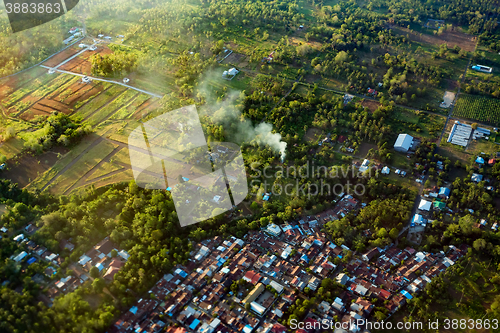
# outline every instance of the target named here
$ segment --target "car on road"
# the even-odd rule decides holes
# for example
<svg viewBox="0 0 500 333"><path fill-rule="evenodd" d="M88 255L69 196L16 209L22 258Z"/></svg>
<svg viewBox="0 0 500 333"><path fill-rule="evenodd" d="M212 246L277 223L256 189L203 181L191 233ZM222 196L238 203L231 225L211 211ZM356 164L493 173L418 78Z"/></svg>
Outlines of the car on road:
<svg viewBox="0 0 500 333"><path fill-rule="evenodd" d="M86 76L85 75L82 79L82 82L85 83L90 83L92 81L91 78L90 78Z"/></svg>
<svg viewBox="0 0 500 333"><path fill-rule="evenodd" d="M125 79L124 77L123 82L126 84L130 82L130 79L126 78Z"/></svg>

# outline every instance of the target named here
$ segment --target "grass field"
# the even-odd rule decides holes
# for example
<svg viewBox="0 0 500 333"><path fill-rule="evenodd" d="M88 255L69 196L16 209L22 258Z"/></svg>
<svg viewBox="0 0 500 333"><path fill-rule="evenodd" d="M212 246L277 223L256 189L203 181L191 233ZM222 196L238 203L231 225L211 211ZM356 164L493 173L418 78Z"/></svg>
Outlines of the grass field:
<svg viewBox="0 0 500 333"><path fill-rule="evenodd" d="M391 115L391 124L397 133L407 133L415 137L424 138L434 140L438 138L444 126L445 120L446 120L444 116L415 111L398 107Z"/></svg>
<svg viewBox="0 0 500 333"><path fill-rule="evenodd" d="M81 179L88 172L98 164L103 159L114 150L118 146L107 141L101 141L94 147L81 156L77 163L74 166L70 168L54 181L50 186L51 193L57 193L61 194L68 190L73 185Z"/></svg>
<svg viewBox="0 0 500 333"><path fill-rule="evenodd" d="M11 159L12 158L21 152L24 146L24 141L17 137L9 140L0 145L0 154L1 154L7 157L7 159Z"/></svg>
<svg viewBox="0 0 500 333"><path fill-rule="evenodd" d="M460 94L453 112L453 116L491 124L497 126L500 122L500 100L483 96L463 94Z"/></svg>
<svg viewBox="0 0 500 333"><path fill-rule="evenodd" d="M38 178L29 184L28 188L37 189L41 189L53 178L62 170L94 143L94 142L100 138L95 134L91 134L85 138L68 153L63 156L52 168L43 174Z"/></svg>

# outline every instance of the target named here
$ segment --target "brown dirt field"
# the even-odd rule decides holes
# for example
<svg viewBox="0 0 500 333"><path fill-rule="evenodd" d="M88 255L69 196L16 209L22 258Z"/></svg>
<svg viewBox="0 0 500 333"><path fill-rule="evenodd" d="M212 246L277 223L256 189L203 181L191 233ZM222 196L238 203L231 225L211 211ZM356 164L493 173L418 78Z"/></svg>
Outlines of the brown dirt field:
<svg viewBox="0 0 500 333"><path fill-rule="evenodd" d="M46 117L50 115L50 113L38 109L32 108L30 108L24 112L19 116L22 120L29 121L33 120L36 116L42 116Z"/></svg>
<svg viewBox="0 0 500 333"><path fill-rule="evenodd" d="M60 69L77 73L89 75L91 72L91 63L85 59L83 59L79 57L78 57L60 67Z"/></svg>
<svg viewBox="0 0 500 333"><path fill-rule="evenodd" d="M319 129L314 127L308 129L304 137L304 141L315 141L316 139L316 135L321 133L323 132Z"/></svg>
<svg viewBox="0 0 500 333"><path fill-rule="evenodd" d="M39 102L52 108L58 110L64 109L64 108L68 106L55 100L46 98Z"/></svg>
<svg viewBox="0 0 500 333"><path fill-rule="evenodd" d="M56 66L63 61L68 58L80 51L80 49L76 48L73 46L56 55L44 63L43 64L43 65L51 67Z"/></svg>
<svg viewBox="0 0 500 333"><path fill-rule="evenodd" d="M91 68L90 57L95 54L99 54L104 55L113 53L111 50L105 47L100 47L95 51L87 51L81 54L67 63L60 67L60 69L77 73L89 75L91 74Z"/></svg>
<svg viewBox="0 0 500 333"><path fill-rule="evenodd" d="M18 183L20 187L25 187L30 182L49 169L58 161L57 154L59 153L64 154L70 151L66 148L62 147L56 147L49 151L37 156L33 156L26 154L21 155L18 159L9 162L9 170L3 172L2 177L13 181L13 183Z"/></svg>
<svg viewBox="0 0 500 333"><path fill-rule="evenodd" d="M36 103L33 107L41 110L45 110L49 112L56 111L62 112L66 114L70 114L72 111L68 106L62 103L49 99L44 98L40 101Z"/></svg>
<svg viewBox="0 0 500 333"><path fill-rule="evenodd" d="M226 58L223 62L224 63L228 63L237 65L238 64L244 60L247 56L246 55L234 52Z"/></svg>
<svg viewBox="0 0 500 333"><path fill-rule="evenodd" d="M372 100L364 99L361 103L361 104L363 107L367 107L370 111L370 112L374 112L380 105L380 103L376 101Z"/></svg>
<svg viewBox="0 0 500 333"><path fill-rule="evenodd" d="M458 85L457 81L449 79L445 79L446 89L446 90L451 91L457 91L459 86L459 83Z"/></svg>
<svg viewBox="0 0 500 333"><path fill-rule="evenodd" d="M89 91L93 89L93 86L89 84L84 84L79 81L77 82L72 85L67 89L72 92L71 95L62 96L60 95L54 98L56 100L68 105L76 103L76 102L80 97L84 95ZM64 98L64 100L61 99ZM64 93L66 92L61 92Z"/></svg>
<svg viewBox="0 0 500 333"><path fill-rule="evenodd" d="M0 87L0 99L8 95L13 91L20 88L26 84L30 83L34 79L46 74L46 69L39 67L35 68L35 69L1 80Z"/></svg>
<svg viewBox="0 0 500 333"><path fill-rule="evenodd" d="M92 89L88 89L79 91L78 94L74 95L78 97L68 99L66 100L72 109L74 107L77 102L81 100L84 101L91 97L91 96L95 96L100 93L103 89L102 85L97 84L92 86Z"/></svg>
<svg viewBox="0 0 500 333"><path fill-rule="evenodd" d="M413 41L431 44L434 45L440 45L446 43L449 48L453 47L457 45L462 49L469 52L473 52L475 48L477 41L476 37L457 31L445 31L441 36L435 35L421 34L416 32L410 32L410 30L406 28L398 27L390 27L394 32L405 36L408 34L411 40Z"/></svg>
<svg viewBox="0 0 500 333"><path fill-rule="evenodd" d="M138 108L132 117L135 119L141 119L150 112L154 110L159 107L159 100L151 101L152 99L150 98Z"/></svg>

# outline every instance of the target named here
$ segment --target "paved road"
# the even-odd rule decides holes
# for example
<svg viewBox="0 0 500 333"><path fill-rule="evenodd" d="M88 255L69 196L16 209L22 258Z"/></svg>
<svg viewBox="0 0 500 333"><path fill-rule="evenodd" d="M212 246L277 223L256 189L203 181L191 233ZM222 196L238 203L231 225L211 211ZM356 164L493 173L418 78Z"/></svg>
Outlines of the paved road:
<svg viewBox="0 0 500 333"><path fill-rule="evenodd" d="M63 61L56 66L53 67L53 69L56 69L70 61L77 57L83 53L87 51L89 51L91 46L95 46L95 44L86 47L82 50L78 52L72 56ZM42 65L41 67L47 67Z"/></svg>
<svg viewBox="0 0 500 333"><path fill-rule="evenodd" d="M83 74L57 69L54 70L58 72L59 72L76 76L85 77L85 76L95 81L107 82L120 85L137 91L154 97L161 98L164 96L138 88L132 86L119 81L89 76ZM50 67L43 65L39 66L47 69L51 69L51 67Z"/></svg>

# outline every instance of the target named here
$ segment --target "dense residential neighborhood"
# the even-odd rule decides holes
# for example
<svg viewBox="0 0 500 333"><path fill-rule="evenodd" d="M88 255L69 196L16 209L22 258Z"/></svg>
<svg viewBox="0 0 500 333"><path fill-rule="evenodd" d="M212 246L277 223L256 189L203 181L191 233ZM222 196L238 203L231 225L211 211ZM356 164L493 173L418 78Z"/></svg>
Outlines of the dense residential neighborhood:
<svg viewBox="0 0 500 333"><path fill-rule="evenodd" d="M176 266L174 272L163 276L149 292L150 297L141 299L116 321L110 332L159 332L167 326L167 332L281 332L287 329L282 325L290 307L299 299L303 300L320 296L328 285L334 283L342 291L333 302L322 301L316 309L311 308L303 320L317 323L335 318L341 322L351 323L354 319L369 318L375 306L382 306L390 316L415 295L422 291L426 285L467 253L467 246L451 247L449 251L435 254L416 251L408 247L403 249L393 246L382 249L375 248L346 263L333 264L334 258L341 258L351 252L328 241L318 227L309 227L311 222L302 224L286 224L283 229L288 229L281 235L273 235L266 230L248 233L243 239L232 238L225 240L218 237L198 243L187 266ZM351 326L346 332L357 332L364 327ZM293 238L288 237L292 229L298 231Z"/></svg>

